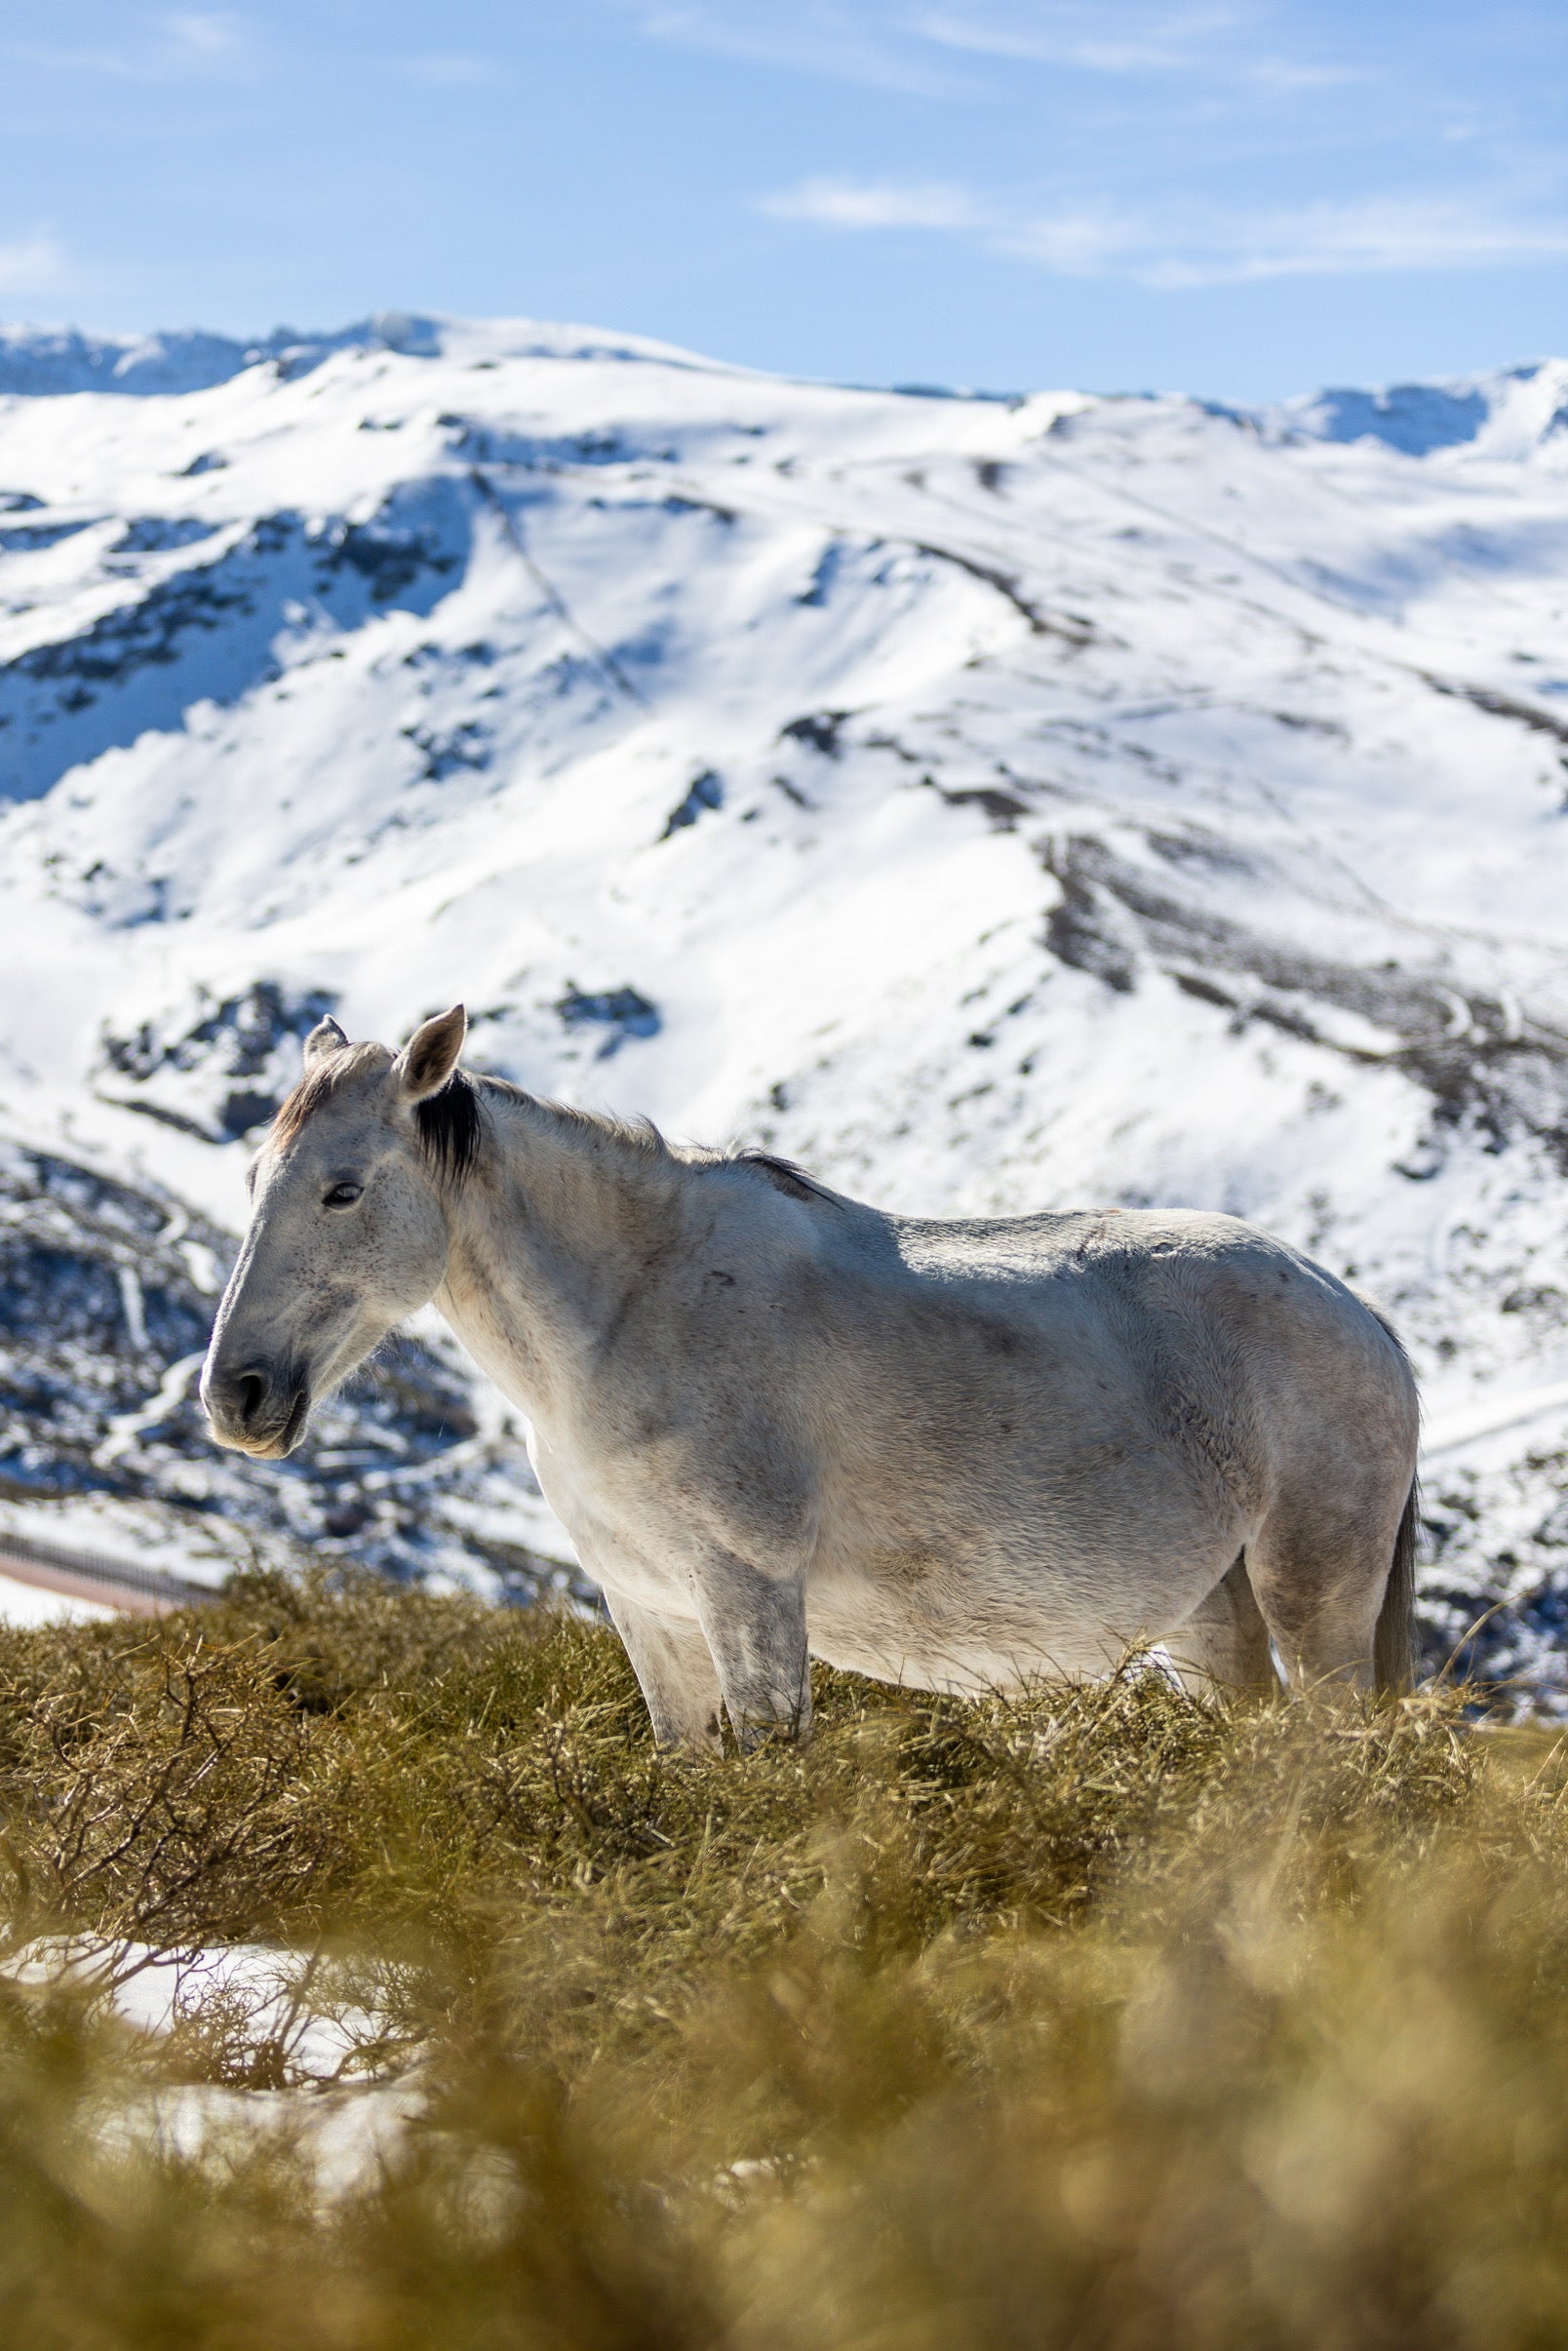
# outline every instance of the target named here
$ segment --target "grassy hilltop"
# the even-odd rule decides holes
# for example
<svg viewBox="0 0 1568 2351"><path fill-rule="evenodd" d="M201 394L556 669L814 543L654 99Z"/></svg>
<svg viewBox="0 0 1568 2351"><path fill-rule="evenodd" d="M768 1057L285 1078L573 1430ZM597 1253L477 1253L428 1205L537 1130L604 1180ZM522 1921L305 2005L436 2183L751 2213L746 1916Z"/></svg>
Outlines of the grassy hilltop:
<svg viewBox="0 0 1568 2351"><path fill-rule="evenodd" d="M656 1755L618 1643L599 1627L358 1584L301 1589L256 1577L213 1610L158 1623L0 1632L0 1863L11 1944L75 1930L167 1951L268 1940L309 1956L308 2003L359 2018L342 2078L402 2080L413 2118L350 2178L323 2182L308 2129L323 2101L289 2027L232 1991L191 1996L168 2035L146 2036L59 1982L0 1980L0 2331L30 2351L1003 2351L1549 2345L1568 2336L1568 1759L1547 1733L1470 1734L1456 1700L1230 1708L1186 1700L1154 1671L971 1708L822 1674L815 1745L698 1764ZM211 2124L191 2141L148 2122L206 2082ZM262 2133L232 2119L250 2103L275 2121Z"/></svg>

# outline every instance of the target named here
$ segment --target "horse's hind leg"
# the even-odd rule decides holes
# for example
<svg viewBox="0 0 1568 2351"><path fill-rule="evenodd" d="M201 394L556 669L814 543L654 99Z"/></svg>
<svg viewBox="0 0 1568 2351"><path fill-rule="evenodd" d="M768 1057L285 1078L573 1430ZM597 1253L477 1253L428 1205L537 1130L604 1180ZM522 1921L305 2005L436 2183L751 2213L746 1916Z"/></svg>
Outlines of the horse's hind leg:
<svg viewBox="0 0 1568 2351"><path fill-rule="evenodd" d="M1343 1477L1339 1492L1294 1490L1280 1496L1247 1549L1247 1566L1257 1602L1292 1688L1303 1689L1329 1681L1371 1690L1377 1624L1388 1586L1408 1477L1406 1469L1399 1482Z"/></svg>
<svg viewBox="0 0 1568 2351"><path fill-rule="evenodd" d="M1184 1685L1196 1695L1212 1695L1216 1690L1251 1695L1278 1689L1279 1684L1272 1654L1269 1629L1252 1589L1244 1555L1239 1555L1230 1570L1188 1620L1165 1637L1163 1645Z"/></svg>

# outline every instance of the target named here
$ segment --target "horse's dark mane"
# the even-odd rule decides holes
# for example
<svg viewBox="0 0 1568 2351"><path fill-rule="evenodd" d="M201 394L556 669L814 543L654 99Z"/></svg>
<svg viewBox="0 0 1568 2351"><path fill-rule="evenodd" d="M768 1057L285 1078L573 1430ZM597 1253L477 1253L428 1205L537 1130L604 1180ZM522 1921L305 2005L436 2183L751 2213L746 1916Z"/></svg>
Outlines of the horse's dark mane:
<svg viewBox="0 0 1568 2351"><path fill-rule="evenodd" d="M834 1195L793 1161L754 1149L748 1149L733 1155L737 1162L757 1169L778 1189L796 1197L805 1195L832 1202Z"/></svg>
<svg viewBox="0 0 1568 2351"><path fill-rule="evenodd" d="M650 1160L669 1160L672 1156L663 1138L649 1119L632 1121L567 1105L543 1102L504 1078L456 1070L442 1088L415 1105L414 1117L421 1149L442 1181L458 1188L471 1173L480 1156L484 1131L482 1096L497 1096ZM272 1130L273 1145L281 1147L295 1137L310 1116L350 1077L375 1066L383 1048L372 1045L349 1046L320 1065L295 1087L280 1109ZM836 1196L791 1161L756 1149L711 1156L714 1161L749 1167L789 1196L831 1200Z"/></svg>
<svg viewBox="0 0 1568 2351"><path fill-rule="evenodd" d="M538 1098L504 1078L457 1071L443 1089L417 1106L416 1117L422 1146L445 1179L459 1185L477 1161L483 1134L482 1097L498 1097L592 1140L631 1151L646 1159L663 1161L671 1156L663 1137L648 1118L629 1119Z"/></svg>
<svg viewBox="0 0 1568 2351"><path fill-rule="evenodd" d="M696 1165L739 1165L755 1171L776 1190L796 1198L816 1198L833 1204L837 1196L791 1160L753 1148L734 1152L673 1152L651 1119L623 1119L605 1113L541 1100L504 1078L488 1075L472 1078L459 1071L443 1091L419 1106L420 1132L427 1150L448 1178L459 1183L478 1156L481 1128L477 1096L490 1093L519 1103L591 1138L606 1141L652 1161L678 1160ZM465 1104L451 1099L460 1087L470 1097ZM433 1114L430 1127L425 1126L426 1113Z"/></svg>
<svg viewBox="0 0 1568 2351"><path fill-rule="evenodd" d="M459 1070L436 1092L415 1105L415 1120L422 1149L444 1181L459 1186L474 1164L479 1153L482 1125L477 1086Z"/></svg>
<svg viewBox="0 0 1568 2351"><path fill-rule="evenodd" d="M415 1105L415 1123L423 1151L444 1180L459 1184L475 1163L481 1140L481 1118L477 1088L464 1073L456 1072L442 1089ZM280 1106L269 1138L274 1149L282 1149L294 1139L315 1112L354 1077L385 1067L383 1047L364 1042L336 1052L308 1072Z"/></svg>

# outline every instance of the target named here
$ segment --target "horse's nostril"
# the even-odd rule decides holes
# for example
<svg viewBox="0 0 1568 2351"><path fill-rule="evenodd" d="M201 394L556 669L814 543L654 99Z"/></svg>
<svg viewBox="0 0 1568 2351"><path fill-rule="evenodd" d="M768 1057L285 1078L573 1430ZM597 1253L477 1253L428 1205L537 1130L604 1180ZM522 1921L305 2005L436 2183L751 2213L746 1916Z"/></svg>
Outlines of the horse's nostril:
<svg viewBox="0 0 1568 2351"><path fill-rule="evenodd" d="M255 1372L238 1375L235 1384L235 1399L238 1417L242 1426L251 1424L261 1410L266 1398L267 1383L263 1375Z"/></svg>

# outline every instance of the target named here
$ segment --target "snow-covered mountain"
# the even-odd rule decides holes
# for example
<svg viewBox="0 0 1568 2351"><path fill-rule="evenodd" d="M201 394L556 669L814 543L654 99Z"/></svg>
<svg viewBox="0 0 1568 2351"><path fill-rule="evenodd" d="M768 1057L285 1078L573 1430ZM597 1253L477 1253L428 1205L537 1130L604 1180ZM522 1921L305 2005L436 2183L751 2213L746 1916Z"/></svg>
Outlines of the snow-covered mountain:
<svg viewBox="0 0 1568 2351"><path fill-rule="evenodd" d="M399 319L318 338L0 336L0 1115L11 1137L233 1229L246 1144L296 1069L299 1036L329 1004L351 1033L393 1038L459 995L474 1013L473 1058L544 1092L651 1115L679 1137L764 1143L885 1204L942 1214L1108 1201L1213 1204L1266 1223L1383 1297L1408 1333L1429 1396L1430 1616L1441 1638L1499 1597L1488 1655L1556 1685L1568 1593L1568 362L1382 393L1341 390L1253 414L1178 398L960 397L799 385L586 329ZM141 1495L176 1527L179 1494Z"/></svg>

